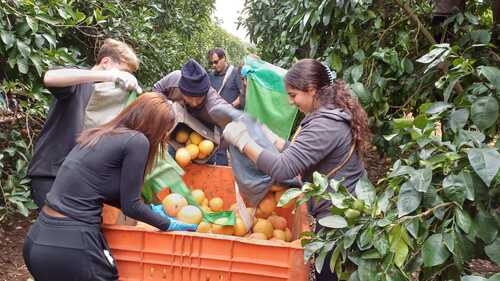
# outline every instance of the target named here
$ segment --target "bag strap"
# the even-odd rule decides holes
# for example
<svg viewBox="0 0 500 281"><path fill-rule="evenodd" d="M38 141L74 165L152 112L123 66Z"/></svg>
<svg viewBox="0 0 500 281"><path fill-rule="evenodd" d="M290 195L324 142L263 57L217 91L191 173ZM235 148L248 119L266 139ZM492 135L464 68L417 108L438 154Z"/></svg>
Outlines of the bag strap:
<svg viewBox="0 0 500 281"><path fill-rule="evenodd" d="M326 176L328 178L332 176L345 166L347 163L351 158L355 150L355 144L354 142L351 146L347 156L346 157L341 163L330 171ZM294 143L296 139L302 128L299 126L294 134L292 138L291 143Z"/></svg>
<svg viewBox="0 0 500 281"><path fill-rule="evenodd" d="M217 93L219 96L222 91L226 83L226 82L229 78L232 73L234 67L231 65L230 64L226 72L224 77L220 88L217 92Z"/></svg>

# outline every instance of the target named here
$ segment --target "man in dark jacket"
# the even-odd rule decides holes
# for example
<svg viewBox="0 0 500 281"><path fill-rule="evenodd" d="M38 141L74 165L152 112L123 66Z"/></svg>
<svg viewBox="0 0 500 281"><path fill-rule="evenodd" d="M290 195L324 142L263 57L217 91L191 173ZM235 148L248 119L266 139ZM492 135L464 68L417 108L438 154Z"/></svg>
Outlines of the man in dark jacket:
<svg viewBox="0 0 500 281"><path fill-rule="evenodd" d="M199 63L191 59L184 65L181 70L177 70L170 73L153 85L153 90L157 92L165 94L168 99L181 103L191 115L206 125L213 128L222 127L225 125L212 115L212 109L216 108L227 107L232 109L231 105L218 95L214 88L211 87L208 75L205 69ZM209 162L221 165L227 165L227 158L218 159L217 153Z"/></svg>

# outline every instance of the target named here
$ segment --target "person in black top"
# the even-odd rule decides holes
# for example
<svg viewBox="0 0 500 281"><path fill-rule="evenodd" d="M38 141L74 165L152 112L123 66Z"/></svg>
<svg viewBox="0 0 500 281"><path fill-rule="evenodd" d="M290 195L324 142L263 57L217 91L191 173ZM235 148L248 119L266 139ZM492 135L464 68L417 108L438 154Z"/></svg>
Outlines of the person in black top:
<svg viewBox="0 0 500 281"><path fill-rule="evenodd" d="M53 183L59 168L68 154L75 145L77 137L83 130L86 117L86 109L92 97L97 85L113 84L120 80L122 87L126 90L138 89L138 82L132 73L139 69L139 60L130 46L123 42L109 38L104 41L97 56L97 64L90 69L68 68L49 69L44 76L44 85L49 90L53 97L52 103L45 123L35 144L33 156L28 169L28 176L31 180L32 197L39 209L44 205L46 197Z"/></svg>
<svg viewBox="0 0 500 281"><path fill-rule="evenodd" d="M172 218L164 218L150 209L142 200L140 196L144 175L151 170L159 154L163 155L164 149L167 145L168 133L174 123L174 115L169 101L163 95L156 93L145 93L125 109L111 121L99 127L84 131L58 171L55 181L36 222L30 229L24 244L23 255L26 264L32 276L38 281L101 280L118 280L118 273L115 267L114 261L100 228L102 208L104 203L120 208L125 215L153 226L163 231L182 230L196 231L196 225L182 223Z"/></svg>

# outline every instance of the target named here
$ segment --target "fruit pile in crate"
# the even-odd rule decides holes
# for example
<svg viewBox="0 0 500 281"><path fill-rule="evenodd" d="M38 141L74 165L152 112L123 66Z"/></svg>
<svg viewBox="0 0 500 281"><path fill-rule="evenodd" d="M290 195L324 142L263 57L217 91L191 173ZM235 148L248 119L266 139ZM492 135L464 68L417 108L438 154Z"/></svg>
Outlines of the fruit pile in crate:
<svg viewBox="0 0 500 281"><path fill-rule="evenodd" d="M277 214L294 206L294 201L282 207L277 207L277 203L284 191L283 187L273 186L271 190L259 204L257 208L247 207L245 216L250 216L250 224L246 225L243 220L238 207L236 203L232 204L228 210L224 210L224 200L220 197L207 198L203 190L199 189L192 190L190 196L199 205L197 206L188 204L188 200L182 195L177 193L172 193L166 196L162 201L163 210L168 216L173 217L183 222L191 224L198 224L197 232L246 237L253 239L292 242L292 234L286 218ZM204 220L204 213L208 214L232 210L237 215L234 224L229 223L229 216L222 216L211 221ZM139 222L138 227L150 228L143 223Z"/></svg>

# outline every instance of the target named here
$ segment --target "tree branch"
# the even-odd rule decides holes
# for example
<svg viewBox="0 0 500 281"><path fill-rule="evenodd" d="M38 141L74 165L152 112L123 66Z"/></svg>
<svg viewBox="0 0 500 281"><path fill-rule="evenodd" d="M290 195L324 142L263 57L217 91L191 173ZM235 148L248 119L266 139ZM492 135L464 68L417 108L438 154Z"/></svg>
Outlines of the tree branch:
<svg viewBox="0 0 500 281"><path fill-rule="evenodd" d="M436 42L434 38L431 33L427 30L420 20L411 9L407 3L402 3L398 0L394 0L395 3L402 8L405 12L410 18L417 26L422 32L424 36L430 44L436 44Z"/></svg>
<svg viewBox="0 0 500 281"><path fill-rule="evenodd" d="M406 221L427 216L431 214L434 211L440 208L446 207L455 204L452 202L446 202L437 205L432 208L429 209L424 212L417 215L404 217L399 220L398 223L402 223Z"/></svg>

